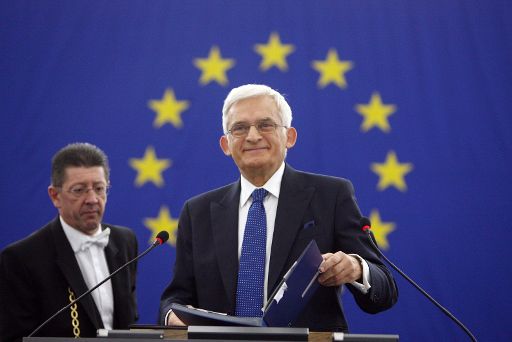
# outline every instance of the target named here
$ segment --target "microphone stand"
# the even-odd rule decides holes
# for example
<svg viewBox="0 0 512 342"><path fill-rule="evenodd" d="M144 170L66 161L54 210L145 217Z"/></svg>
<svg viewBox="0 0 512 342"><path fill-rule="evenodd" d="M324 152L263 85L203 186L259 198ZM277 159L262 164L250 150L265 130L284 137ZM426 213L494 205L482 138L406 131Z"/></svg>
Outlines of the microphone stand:
<svg viewBox="0 0 512 342"><path fill-rule="evenodd" d="M427 298L437 307L453 321L461 328L463 329L465 333L469 336L472 341L477 342L477 340L470 330L449 311L438 302L415 282L395 265L382 253L374 241L374 237L372 231L371 233L370 227L366 225L362 229L367 232L369 239L374 250L396 271Z"/></svg>
<svg viewBox="0 0 512 342"><path fill-rule="evenodd" d="M159 245L163 243L163 239L157 236L157 238L149 248L135 258L129 261L120 267L92 288L85 292L77 298L69 303L69 304L62 308L49 318L36 328L28 337L32 337L34 335L43 327L49 322L61 313L66 310L79 301L84 297L89 294L110 279L119 272L132 263L136 261L148 253L153 249Z"/></svg>

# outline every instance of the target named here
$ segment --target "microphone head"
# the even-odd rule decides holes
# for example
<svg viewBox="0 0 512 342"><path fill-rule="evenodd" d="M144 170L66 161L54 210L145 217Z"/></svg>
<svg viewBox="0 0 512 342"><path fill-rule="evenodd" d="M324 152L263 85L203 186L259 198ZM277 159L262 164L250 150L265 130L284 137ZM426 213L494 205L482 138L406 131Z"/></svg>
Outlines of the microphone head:
<svg viewBox="0 0 512 342"><path fill-rule="evenodd" d="M366 217L362 216L359 222L359 224L360 226L363 231L369 231L371 228L371 224L370 220Z"/></svg>
<svg viewBox="0 0 512 342"><path fill-rule="evenodd" d="M161 231L157 234L156 239L155 243L156 242L158 242L159 246L160 245L166 242L169 238L169 233L166 231Z"/></svg>

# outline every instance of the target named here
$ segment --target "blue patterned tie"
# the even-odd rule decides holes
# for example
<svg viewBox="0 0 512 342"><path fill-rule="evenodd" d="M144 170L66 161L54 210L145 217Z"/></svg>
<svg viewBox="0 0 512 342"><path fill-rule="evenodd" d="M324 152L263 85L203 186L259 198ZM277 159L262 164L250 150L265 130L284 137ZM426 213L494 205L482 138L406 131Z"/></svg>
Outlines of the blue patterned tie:
<svg viewBox="0 0 512 342"><path fill-rule="evenodd" d="M247 317L261 317L263 304L266 245L266 216L265 209L262 202L267 193L266 189L255 189L252 195L253 201L249 209L244 235L240 260L238 278L235 315Z"/></svg>

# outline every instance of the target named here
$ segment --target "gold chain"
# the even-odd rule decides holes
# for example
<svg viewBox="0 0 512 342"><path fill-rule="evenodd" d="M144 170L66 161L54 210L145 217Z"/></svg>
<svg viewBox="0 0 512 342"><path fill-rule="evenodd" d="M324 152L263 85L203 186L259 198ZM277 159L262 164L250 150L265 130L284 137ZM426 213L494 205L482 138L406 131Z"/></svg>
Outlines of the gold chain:
<svg viewBox="0 0 512 342"><path fill-rule="evenodd" d="M79 338L80 336L80 332L78 316L77 305L76 303L70 307L71 313L71 318L73 329L73 333L75 338ZM73 291L68 286L69 299L70 303L75 300L75 295Z"/></svg>

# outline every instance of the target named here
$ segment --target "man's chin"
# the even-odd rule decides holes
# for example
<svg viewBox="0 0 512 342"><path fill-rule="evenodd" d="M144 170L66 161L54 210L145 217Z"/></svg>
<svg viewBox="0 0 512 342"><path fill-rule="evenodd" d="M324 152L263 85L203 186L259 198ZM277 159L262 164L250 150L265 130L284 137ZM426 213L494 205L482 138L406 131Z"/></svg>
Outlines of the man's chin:
<svg viewBox="0 0 512 342"><path fill-rule="evenodd" d="M253 169L264 168L268 166L269 162L268 158L267 157L262 155L263 156L254 156L251 158L247 158L243 161L245 166Z"/></svg>
<svg viewBox="0 0 512 342"><path fill-rule="evenodd" d="M81 225L83 230L89 232L95 232L98 227L100 226L101 220L97 218L93 218L95 219L89 219L83 220L82 225Z"/></svg>

